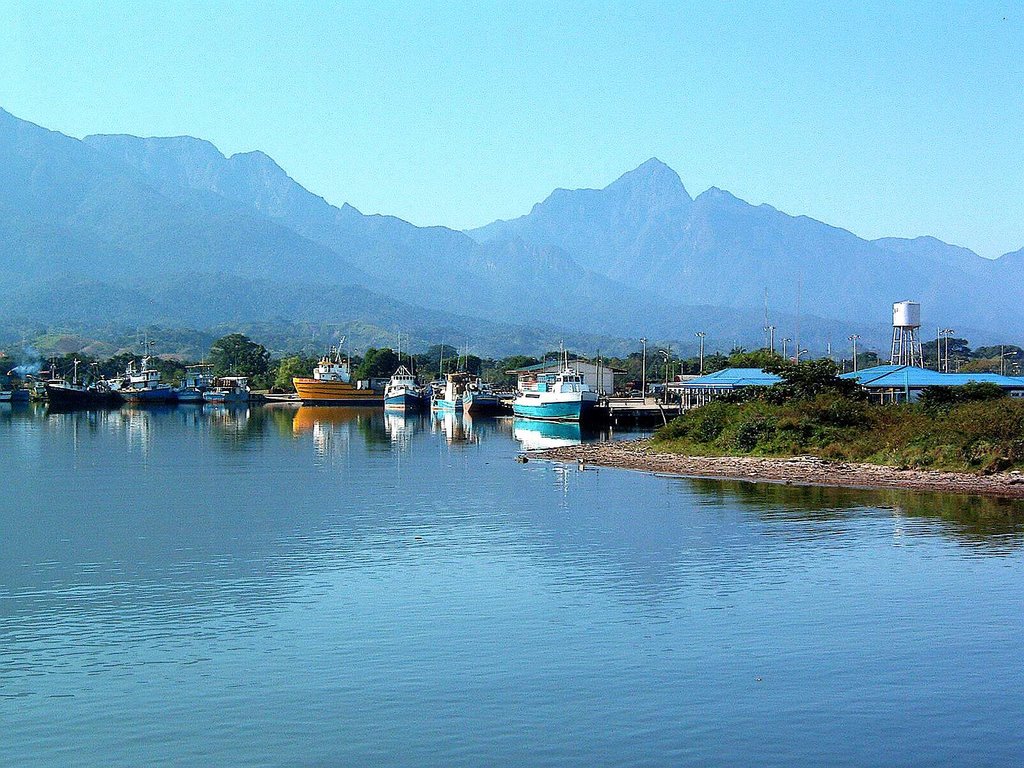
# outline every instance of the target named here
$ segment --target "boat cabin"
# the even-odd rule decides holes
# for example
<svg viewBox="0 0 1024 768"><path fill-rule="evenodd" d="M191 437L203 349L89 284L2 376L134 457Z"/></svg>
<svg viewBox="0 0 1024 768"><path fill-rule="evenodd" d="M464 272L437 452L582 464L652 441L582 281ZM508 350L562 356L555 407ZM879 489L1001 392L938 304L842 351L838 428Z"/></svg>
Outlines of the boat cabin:
<svg viewBox="0 0 1024 768"><path fill-rule="evenodd" d="M313 371L313 379L319 381L337 381L349 383L351 378L350 366L348 360L343 357L340 348L334 348L327 354L322 357Z"/></svg>

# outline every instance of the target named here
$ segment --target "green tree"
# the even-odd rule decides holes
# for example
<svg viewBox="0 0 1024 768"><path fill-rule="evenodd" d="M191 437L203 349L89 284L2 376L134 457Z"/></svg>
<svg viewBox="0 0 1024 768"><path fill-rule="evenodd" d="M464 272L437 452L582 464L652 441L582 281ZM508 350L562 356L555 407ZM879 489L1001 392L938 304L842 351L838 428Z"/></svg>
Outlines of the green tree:
<svg viewBox="0 0 1024 768"><path fill-rule="evenodd" d="M277 361L272 384L273 389L285 392L294 392L293 377L309 377L318 360L314 358L301 355L296 355L283 358Z"/></svg>
<svg viewBox="0 0 1024 768"><path fill-rule="evenodd" d="M767 349L761 349L750 351L740 348L733 350L730 354L728 361L728 367L735 368L759 368L763 369L767 366L782 361L782 356Z"/></svg>
<svg viewBox="0 0 1024 768"><path fill-rule="evenodd" d="M361 362L355 369L354 378L358 380L364 380L372 378L379 378L390 377L400 365L400 359L396 352L388 347L379 349L370 347Z"/></svg>
<svg viewBox="0 0 1024 768"><path fill-rule="evenodd" d="M795 400L809 400L823 394L834 394L853 399L863 398L863 393L857 381L852 379L843 379L838 377L838 367L834 361L825 358L796 362L780 359L764 366L765 371L780 376L783 381L768 388L765 392L765 398L775 402L783 402Z"/></svg>
<svg viewBox="0 0 1024 768"><path fill-rule="evenodd" d="M245 334L235 333L220 338L212 345L209 358L215 375L221 376L228 375L246 376L252 379L257 389L267 384L267 376L270 370L270 354L262 345L252 341Z"/></svg>

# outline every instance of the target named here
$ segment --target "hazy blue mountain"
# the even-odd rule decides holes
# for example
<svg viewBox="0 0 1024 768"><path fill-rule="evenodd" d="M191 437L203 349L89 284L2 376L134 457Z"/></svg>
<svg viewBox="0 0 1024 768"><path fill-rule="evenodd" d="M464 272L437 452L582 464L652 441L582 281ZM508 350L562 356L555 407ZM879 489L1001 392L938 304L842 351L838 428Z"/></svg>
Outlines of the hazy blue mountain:
<svg viewBox="0 0 1024 768"><path fill-rule="evenodd" d="M681 228L693 202L676 173L658 160L652 158L603 189L556 190L544 201L535 205L528 215L509 221L499 221L469 233L480 242L499 242L514 237L534 244L559 247L579 263L612 279L632 283L636 280L638 249L669 251L682 236Z"/></svg>
<svg viewBox="0 0 1024 768"><path fill-rule="evenodd" d="M348 204L336 208L299 185L267 156L257 152L226 157L206 141L186 137L142 139L130 136L87 136L84 142L138 171L151 185L170 197L184 191L213 194L258 212L344 257L367 274L366 286L409 303L511 324L540 324L591 333L625 335L678 333L679 322L688 316L696 319L697 310L650 294L580 265L561 243L533 244L515 236L482 246L463 233L442 227L418 227L392 216L364 215ZM671 208L691 202L675 173L653 160L614 187L617 204L638 221L652 205L659 205L668 189L679 189Z"/></svg>
<svg viewBox="0 0 1024 768"><path fill-rule="evenodd" d="M1006 281L1024 276L1008 256L994 262L927 236L911 240L888 238L872 242L805 216L791 216L768 205L753 206L723 190L713 187L691 201L676 173L652 159L601 190L558 190L524 217L494 223L468 233L480 242L492 244L515 238L540 246L555 246L598 273L684 305L701 303L738 309L762 306L766 295L773 312L810 314L856 322L886 322L891 302L911 298L922 301L926 318L990 329L1010 328L1024 333L1024 310Z"/></svg>
<svg viewBox="0 0 1024 768"><path fill-rule="evenodd" d="M130 168L80 141L18 119L0 109L0 271L0 278L12 285L55 277L116 277L123 282L146 282L152 276L213 271L240 275L269 277L282 272L311 276L336 275L338 282L355 283L365 280L354 267L337 254L222 197L188 192L169 197L149 184Z"/></svg>
<svg viewBox="0 0 1024 768"><path fill-rule="evenodd" d="M1014 293L1024 276L1024 251L992 262L933 238L868 240L806 217L787 215L768 205L753 206L715 187L692 199L675 171L653 158L601 190L557 190L525 216L464 233L441 227L418 227L392 216L365 215L348 204L336 207L299 185L267 155L256 151L226 157L208 141L187 137L91 136L78 141L0 112L0 279L5 295L0 320L136 324L152 320L193 328L229 324L361 323L369 335L402 329L432 343L500 337L505 345L586 338L595 345L629 347L640 335L695 348L694 330L706 330L715 348L758 345L763 337L765 289L778 338L796 336L817 350L853 331L884 346L891 301L914 297L924 303L925 323L953 324L981 342L1024 331L1024 307Z"/></svg>

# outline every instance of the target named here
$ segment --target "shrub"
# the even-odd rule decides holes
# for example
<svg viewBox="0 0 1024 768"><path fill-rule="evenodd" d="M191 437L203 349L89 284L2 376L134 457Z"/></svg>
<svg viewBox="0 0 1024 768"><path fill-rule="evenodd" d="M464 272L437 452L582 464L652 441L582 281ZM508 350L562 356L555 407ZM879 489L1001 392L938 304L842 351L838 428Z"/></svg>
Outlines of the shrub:
<svg viewBox="0 0 1024 768"><path fill-rule="evenodd" d="M988 382L971 382L961 386L935 386L927 387L921 391L918 401L922 406L932 409L970 402L981 402L999 399L1007 397L1007 393L996 384Z"/></svg>
<svg viewBox="0 0 1024 768"><path fill-rule="evenodd" d="M754 450L760 443L768 441L775 433L776 427L776 420L770 416L760 414L756 414L739 423L735 431L733 442L737 449L748 452Z"/></svg>

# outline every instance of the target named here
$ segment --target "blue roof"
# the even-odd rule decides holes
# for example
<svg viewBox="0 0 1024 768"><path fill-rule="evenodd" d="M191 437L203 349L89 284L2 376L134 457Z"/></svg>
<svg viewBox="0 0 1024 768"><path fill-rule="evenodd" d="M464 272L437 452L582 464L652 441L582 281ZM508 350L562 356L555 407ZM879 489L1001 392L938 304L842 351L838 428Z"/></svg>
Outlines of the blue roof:
<svg viewBox="0 0 1024 768"><path fill-rule="evenodd" d="M752 386L770 386L781 381L781 377L764 371L758 368L729 368L695 378L684 383L681 387L718 387L722 388Z"/></svg>
<svg viewBox="0 0 1024 768"><path fill-rule="evenodd" d="M992 373L942 373L914 366L892 365L882 365L856 372L842 374L841 378L858 380L861 385L868 388L911 388L918 389L931 386L960 386L970 383L993 383L1005 389L1024 389L1024 377L1013 377Z"/></svg>

